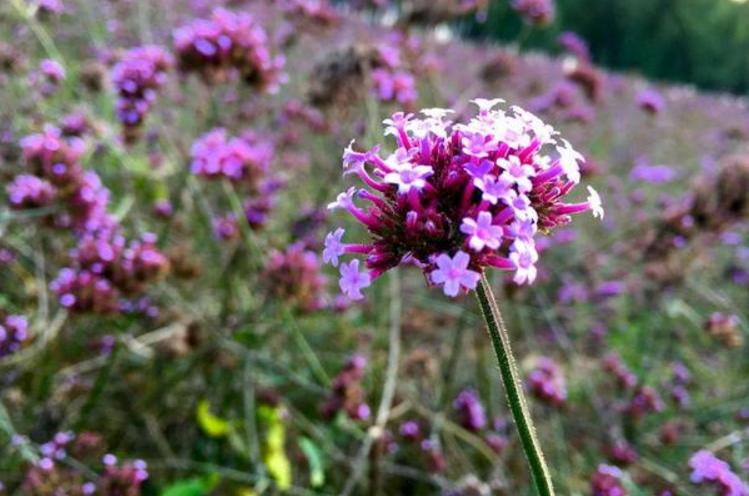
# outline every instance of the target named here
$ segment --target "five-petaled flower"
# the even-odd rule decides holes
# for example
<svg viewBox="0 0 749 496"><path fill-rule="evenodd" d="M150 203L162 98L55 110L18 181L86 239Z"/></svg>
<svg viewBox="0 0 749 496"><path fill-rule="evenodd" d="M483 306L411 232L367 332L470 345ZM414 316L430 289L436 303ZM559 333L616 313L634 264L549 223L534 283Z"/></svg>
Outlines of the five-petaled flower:
<svg viewBox="0 0 749 496"><path fill-rule="evenodd" d="M360 290L371 285L371 277L369 273L359 271L359 260L355 259L350 262L341 264L340 270L341 276L339 283L341 291L352 300L358 300L364 298Z"/></svg>
<svg viewBox="0 0 749 496"><path fill-rule="evenodd" d="M487 211L481 211L476 220L470 217L464 218L461 227L461 232L471 236L469 240L469 244L472 249L476 251L481 251L487 246L492 249L498 249L502 239L503 231L502 227L497 225L493 225L492 215Z"/></svg>
<svg viewBox="0 0 749 496"><path fill-rule="evenodd" d="M433 283L444 285L444 293L449 296L457 296L461 286L469 290L475 289L480 278L480 274L468 268L470 257L466 252L458 251L453 258L445 254L441 254L434 260L438 268L429 274Z"/></svg>

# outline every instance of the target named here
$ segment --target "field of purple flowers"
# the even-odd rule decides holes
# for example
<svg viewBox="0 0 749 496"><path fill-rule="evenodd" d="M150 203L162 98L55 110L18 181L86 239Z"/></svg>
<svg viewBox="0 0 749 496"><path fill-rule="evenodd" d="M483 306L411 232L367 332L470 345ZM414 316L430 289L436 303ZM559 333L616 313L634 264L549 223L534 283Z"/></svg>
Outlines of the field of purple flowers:
<svg viewBox="0 0 749 496"><path fill-rule="evenodd" d="M571 32L560 37L558 57L524 52L519 47L467 42L459 36L465 18L483 18L484 0L353 1L334 4L324 0L1 0L0 16L0 495L75 496L324 494L361 495L534 495L651 496L749 496L749 326L749 109L745 100L608 72L592 64L586 42ZM521 381L518 401L497 372L498 349L488 309L493 289L518 361L505 366ZM550 1L511 0L529 29L541 29L555 12ZM536 436L556 492L544 492L530 444Z"/></svg>

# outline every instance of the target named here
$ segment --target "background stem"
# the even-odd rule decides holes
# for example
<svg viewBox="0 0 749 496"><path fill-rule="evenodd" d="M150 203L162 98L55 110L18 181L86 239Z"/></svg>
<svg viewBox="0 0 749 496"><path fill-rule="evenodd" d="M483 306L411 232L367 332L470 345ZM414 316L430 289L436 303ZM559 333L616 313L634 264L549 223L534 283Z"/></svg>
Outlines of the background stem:
<svg viewBox="0 0 749 496"><path fill-rule="evenodd" d="M553 496L554 492L550 474L543 455L523 392L516 363L511 349L510 340L486 274L483 274L476 292L492 343L494 349L508 401L533 478L538 494L542 496Z"/></svg>

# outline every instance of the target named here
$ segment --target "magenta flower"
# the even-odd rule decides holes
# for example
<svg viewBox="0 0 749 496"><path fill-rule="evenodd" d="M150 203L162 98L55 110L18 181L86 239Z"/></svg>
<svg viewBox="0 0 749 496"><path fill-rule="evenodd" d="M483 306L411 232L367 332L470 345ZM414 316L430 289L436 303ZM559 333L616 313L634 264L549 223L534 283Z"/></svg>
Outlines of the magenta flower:
<svg viewBox="0 0 749 496"><path fill-rule="evenodd" d="M346 296L353 300L359 300L364 297L360 290L371 285L371 277L369 273L359 271L359 260L355 259L348 263L342 263L340 269L341 277L339 283L340 288Z"/></svg>
<svg viewBox="0 0 749 496"><path fill-rule="evenodd" d="M488 266L515 271L515 281L522 284L534 282L538 257L533 236L539 231L546 233L569 222L571 214L591 210L599 218L603 214L600 198L591 187L588 200L577 203L564 203L563 199L580 180L579 162L584 158L566 141L557 137L558 132L518 106L507 111L494 109L500 100L475 100L479 113L466 123L453 123L447 119L452 110L429 109L422 111L423 119L399 112L384 121L386 134L395 137L397 149L382 159L379 146L367 151L354 151L352 143L343 152L344 174L356 174L366 188L351 187L328 205L329 209L345 209L368 230L372 240L370 244L338 246L338 240L331 238L326 242L326 258L337 263L337 256L347 253L366 255L367 283L403 262L420 267L430 283L443 286L446 295L455 296L462 290L474 289L482 271ZM361 288L347 281L341 288Z"/></svg>
<svg viewBox="0 0 749 496"><path fill-rule="evenodd" d="M469 217L463 219L461 227L461 232L471 236L469 239L469 244L472 249L476 251L480 251L487 247L491 249L498 249L502 239L503 231L502 226L493 225L493 220L491 214L486 211L481 211L476 220Z"/></svg>
<svg viewBox="0 0 749 496"><path fill-rule="evenodd" d="M442 284L444 293L449 296L457 296L461 286L470 291L475 288L480 278L480 273L468 269L468 265L470 261L470 256L466 253L462 251L458 251L452 258L444 253L438 256L435 262L438 268L430 273L431 281L437 284Z"/></svg>

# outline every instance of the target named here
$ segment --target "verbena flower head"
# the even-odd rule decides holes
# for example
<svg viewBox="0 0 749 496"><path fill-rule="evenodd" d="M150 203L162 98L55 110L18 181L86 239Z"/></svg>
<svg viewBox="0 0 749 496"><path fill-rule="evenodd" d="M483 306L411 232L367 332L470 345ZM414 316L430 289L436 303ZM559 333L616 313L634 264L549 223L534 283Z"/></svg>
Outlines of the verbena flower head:
<svg viewBox="0 0 749 496"><path fill-rule="evenodd" d="M26 164L32 173L46 179L56 186L67 187L80 180L82 170L79 162L85 151L85 142L79 138L65 138L60 129L52 125L45 125L42 132L24 137L20 142Z"/></svg>
<svg viewBox="0 0 749 496"><path fill-rule="evenodd" d="M553 22L555 15L554 0L513 0L511 4L512 8L530 24L544 26Z"/></svg>
<svg viewBox="0 0 749 496"><path fill-rule="evenodd" d="M542 401L556 407L564 405L567 398L566 381L561 371L555 362L551 359L547 357L541 357L534 368L530 373L528 377L528 386L532 394Z"/></svg>
<svg viewBox="0 0 749 496"><path fill-rule="evenodd" d="M48 205L53 201L56 193L55 188L48 182L33 175L22 174L15 177L12 183L7 186L8 199L11 207L20 209L40 207Z"/></svg>
<svg viewBox="0 0 749 496"><path fill-rule="evenodd" d="M637 94L637 103L640 108L650 114L660 114L665 108L665 101L661 93L654 89L646 89Z"/></svg>
<svg viewBox="0 0 749 496"><path fill-rule="evenodd" d="M367 359L363 355L357 354L347 359L342 369L333 380L329 394L321 406L320 410L322 415L327 418L332 418L339 412L343 411L351 418L355 420L368 420L371 414L371 410L365 399L365 393L361 383L364 376Z"/></svg>
<svg viewBox="0 0 749 496"><path fill-rule="evenodd" d="M284 251L274 250L270 253L264 276L270 287L270 291L277 297L296 308L305 311L317 310L323 306L325 279L320 270L320 262L316 253L306 249L303 243L297 242L287 247Z"/></svg>
<svg viewBox="0 0 749 496"><path fill-rule="evenodd" d="M165 83L167 71L173 66L172 56L159 46L148 45L134 48L125 53L121 61L112 68L112 80L118 95L116 110L117 116L124 128L125 140L131 142L138 138L138 130L156 99L158 89Z"/></svg>
<svg viewBox="0 0 749 496"><path fill-rule="evenodd" d="M457 412L460 418L459 421L462 426L468 430L474 432L479 431L485 427L487 423L486 414L478 396L474 390L467 389L460 392L453 402L453 407Z"/></svg>
<svg viewBox="0 0 749 496"><path fill-rule="evenodd" d="M564 199L580 180L579 164L584 158L551 127L520 107L513 107L508 111L494 109L500 100L476 99L479 113L467 123L453 123L447 118L453 111L444 109L422 110L423 118L400 112L385 121L387 135L394 135L397 147L393 153L383 159L379 146L367 151L355 151L352 142L343 153L344 175L357 175L366 188L350 187L329 204L329 209L345 209L370 232L371 241L367 244L345 243L345 231L338 229L326 238L324 260L338 267L340 256L359 253L365 257L364 267L350 262L341 265L341 288L350 298L359 299L359 290L386 271L402 263L413 264L422 269L429 282L442 287L446 295L453 296L476 287L481 272L488 266L515 272L514 279L519 285L535 281L538 257L534 237L538 231L545 233L570 221L570 215L590 210L597 217L603 216L600 197L590 186L587 202L565 204Z"/></svg>
<svg viewBox="0 0 749 496"><path fill-rule="evenodd" d="M721 496L749 496L749 487L732 471L730 466L724 461L718 458L712 453L706 450L700 450L693 455L689 461L689 465L692 469L692 473L690 479L693 483L698 484L710 483L717 486Z"/></svg>
<svg viewBox="0 0 749 496"><path fill-rule="evenodd" d="M180 69L185 72L195 72L208 82L224 81L237 72L245 82L261 90L275 92L286 79L282 71L286 59L281 55L272 56L266 31L252 16L246 13L236 13L220 8L215 8L210 19L196 19L189 24L179 28L174 33L174 44Z"/></svg>
<svg viewBox="0 0 749 496"><path fill-rule="evenodd" d="M9 355L18 351L30 337L27 320L25 316L19 315L8 315L0 319L0 358Z"/></svg>
<svg viewBox="0 0 749 496"><path fill-rule="evenodd" d="M191 151L192 160L191 169L194 174L207 178L214 178L223 177L236 182L247 182L254 186L268 169L273 157L273 147L271 143L246 134L239 137L230 137L224 128L219 128L202 135L193 145Z"/></svg>
<svg viewBox="0 0 749 496"><path fill-rule="evenodd" d="M628 492L623 486L621 480L623 473L619 468L604 464L600 464L591 479L591 494L594 496L627 496Z"/></svg>

